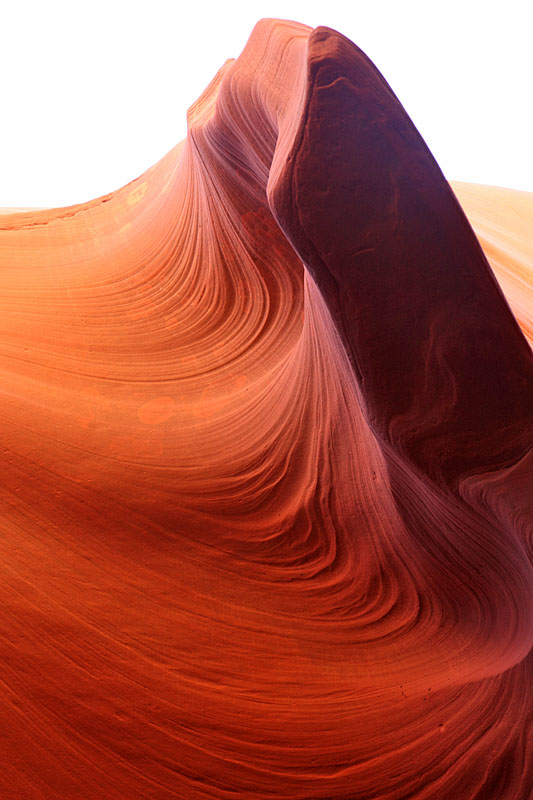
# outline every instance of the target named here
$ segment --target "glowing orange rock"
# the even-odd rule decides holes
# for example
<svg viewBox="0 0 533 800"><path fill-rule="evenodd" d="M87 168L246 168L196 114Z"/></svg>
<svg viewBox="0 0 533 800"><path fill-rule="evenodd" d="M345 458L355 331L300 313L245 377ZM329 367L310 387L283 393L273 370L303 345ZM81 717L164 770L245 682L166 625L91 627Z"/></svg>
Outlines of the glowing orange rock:
<svg viewBox="0 0 533 800"><path fill-rule="evenodd" d="M23 800L221 798L526 800L531 794L532 497L533 356L458 202L388 85L364 55L337 32L270 20L259 23L239 60L226 63L189 114L189 137L138 180L108 196L71 208L3 216L0 221L2 398L2 600L0 614L1 797ZM525 334L531 338L531 195L459 185L455 186Z"/></svg>

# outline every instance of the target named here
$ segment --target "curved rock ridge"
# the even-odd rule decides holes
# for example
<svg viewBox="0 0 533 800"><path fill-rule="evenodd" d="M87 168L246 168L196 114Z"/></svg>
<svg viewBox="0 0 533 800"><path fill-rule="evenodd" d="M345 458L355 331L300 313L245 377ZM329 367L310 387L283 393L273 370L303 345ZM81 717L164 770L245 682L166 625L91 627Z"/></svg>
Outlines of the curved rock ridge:
<svg viewBox="0 0 533 800"><path fill-rule="evenodd" d="M532 194L458 184L453 192L396 97L369 59L350 41L331 29L263 19L238 59L227 61L188 115L188 137L142 177L110 195L74 207L4 215L0 219L2 486L0 657L2 738L0 796L12 800L184 800L458 800L529 800L533 788L531 682L533 627L533 517Z"/></svg>

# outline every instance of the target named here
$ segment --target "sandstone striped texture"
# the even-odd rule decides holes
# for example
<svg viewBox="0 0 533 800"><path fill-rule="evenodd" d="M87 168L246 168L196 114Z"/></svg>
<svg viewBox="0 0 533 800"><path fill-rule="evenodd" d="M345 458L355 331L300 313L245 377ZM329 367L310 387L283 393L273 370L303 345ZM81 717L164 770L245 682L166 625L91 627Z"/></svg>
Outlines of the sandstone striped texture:
<svg viewBox="0 0 533 800"><path fill-rule="evenodd" d="M3 215L0 219L1 488L0 629L0 797L11 800L526 800L532 796L531 705L533 466L532 194L460 184L450 187L390 88L359 48L332 30L266 19L258 24L240 58L226 63L189 113L189 137L139 179L107 196L74 207Z"/></svg>

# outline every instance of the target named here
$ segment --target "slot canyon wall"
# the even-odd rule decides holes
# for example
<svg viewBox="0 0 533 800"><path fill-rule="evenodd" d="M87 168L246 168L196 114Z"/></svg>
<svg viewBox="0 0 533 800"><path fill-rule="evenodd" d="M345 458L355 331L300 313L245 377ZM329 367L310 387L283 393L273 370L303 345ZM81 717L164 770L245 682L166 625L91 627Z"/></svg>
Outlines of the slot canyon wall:
<svg viewBox="0 0 533 800"><path fill-rule="evenodd" d="M314 800L527 800L533 796L532 713L533 356L533 194L458 183L451 188L391 89L367 57L345 37L331 29L263 19L238 59L227 61L188 114L188 138L138 179L108 196L67 208L0 216L1 435L0 796L5 800Z"/></svg>

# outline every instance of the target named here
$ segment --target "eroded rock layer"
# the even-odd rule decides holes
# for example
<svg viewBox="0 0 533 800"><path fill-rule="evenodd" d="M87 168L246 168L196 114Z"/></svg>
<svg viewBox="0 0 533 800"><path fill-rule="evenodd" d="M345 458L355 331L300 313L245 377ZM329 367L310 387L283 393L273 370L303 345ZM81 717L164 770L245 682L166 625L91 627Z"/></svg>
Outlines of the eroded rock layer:
<svg viewBox="0 0 533 800"><path fill-rule="evenodd" d="M227 62L189 113L189 137L139 179L111 195L74 207L0 217L2 535L0 567L1 797L12 800L172 800L312 800L528 800L533 784L531 737L533 378L532 336L531 195L460 185L454 187L481 240L482 248L452 190L384 79L356 46L331 29L267 20L258 24L239 59Z"/></svg>

